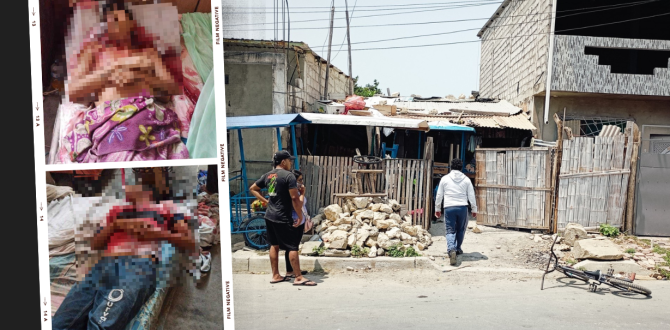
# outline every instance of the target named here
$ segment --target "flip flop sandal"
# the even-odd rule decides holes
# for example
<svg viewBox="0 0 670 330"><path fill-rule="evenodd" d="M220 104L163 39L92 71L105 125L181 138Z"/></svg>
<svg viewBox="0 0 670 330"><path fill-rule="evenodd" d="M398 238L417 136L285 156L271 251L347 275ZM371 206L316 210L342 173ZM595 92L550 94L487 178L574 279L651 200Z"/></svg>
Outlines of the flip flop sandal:
<svg viewBox="0 0 670 330"><path fill-rule="evenodd" d="M286 277L295 278L295 275L293 274L288 274L290 275L286 275ZM308 274L308 271L301 271L301 275L305 275Z"/></svg>
<svg viewBox="0 0 670 330"><path fill-rule="evenodd" d="M307 280L307 281L300 283L293 283L294 286L316 286L317 284L317 283L310 280Z"/></svg>
<svg viewBox="0 0 670 330"><path fill-rule="evenodd" d="M281 279L283 280L273 281L269 282L272 284L274 284L284 282L290 281L291 279L290 277L286 276L285 276Z"/></svg>

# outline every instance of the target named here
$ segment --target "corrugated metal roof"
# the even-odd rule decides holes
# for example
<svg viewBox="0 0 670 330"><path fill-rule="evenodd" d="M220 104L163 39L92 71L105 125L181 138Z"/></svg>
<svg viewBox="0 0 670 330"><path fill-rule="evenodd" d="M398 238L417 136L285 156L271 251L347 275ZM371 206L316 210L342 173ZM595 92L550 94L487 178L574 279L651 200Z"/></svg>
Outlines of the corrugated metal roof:
<svg viewBox="0 0 670 330"><path fill-rule="evenodd" d="M382 117L368 116L336 115L329 114L307 113L301 113L300 115L314 124L348 125L367 126L373 126L394 128L411 129L426 131L430 130L428 124L424 119L410 118L401 118L380 116Z"/></svg>
<svg viewBox="0 0 670 330"><path fill-rule="evenodd" d="M248 116L226 117L226 123L227 129L238 129L261 128L286 127L293 124L300 124L309 123L309 121L304 118L299 114L281 114L279 115L266 115Z"/></svg>
<svg viewBox="0 0 670 330"><path fill-rule="evenodd" d="M462 102L457 101L447 102L401 102L396 100L393 104L397 106L400 109L406 109L412 112L428 115L431 111L436 110L438 114L457 114L463 111L475 111L482 114L489 113L499 115L501 114L514 115L519 113L523 110L504 100L497 102L483 102L467 101L463 100Z"/></svg>
<svg viewBox="0 0 670 330"><path fill-rule="evenodd" d="M501 116L461 116L460 120L463 121L466 126L473 127L479 127L496 128L500 129L505 128L509 128L536 131L536 127L529 121L525 114L520 113L516 115L507 117ZM422 119L430 123L438 121L455 123L458 119L459 115L438 116L407 114L403 114L390 118Z"/></svg>
<svg viewBox="0 0 670 330"><path fill-rule="evenodd" d="M439 130L458 131L475 132L474 128L462 125L454 124L447 121L429 121L428 124L431 130Z"/></svg>

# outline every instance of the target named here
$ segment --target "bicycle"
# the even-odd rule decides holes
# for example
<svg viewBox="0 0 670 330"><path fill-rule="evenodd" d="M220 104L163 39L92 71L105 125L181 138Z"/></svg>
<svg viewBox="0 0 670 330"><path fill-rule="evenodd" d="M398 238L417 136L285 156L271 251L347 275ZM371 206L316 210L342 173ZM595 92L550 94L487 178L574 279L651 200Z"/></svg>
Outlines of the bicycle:
<svg viewBox="0 0 670 330"><path fill-rule="evenodd" d="M624 278L617 278L613 275L614 270L610 268L606 274L600 272L600 270L594 271L589 271L576 269L570 266L564 266L558 263L558 259L553 249L558 239L557 235L550 249L551 255L542 278L541 290L543 290L545 276L551 272L558 271L571 278L577 279L589 284L589 291L596 292L599 285L604 284L625 291L641 294L647 296L651 296L651 290L633 283L634 277L634 273L632 279ZM553 269L549 269L553 259L554 265Z"/></svg>

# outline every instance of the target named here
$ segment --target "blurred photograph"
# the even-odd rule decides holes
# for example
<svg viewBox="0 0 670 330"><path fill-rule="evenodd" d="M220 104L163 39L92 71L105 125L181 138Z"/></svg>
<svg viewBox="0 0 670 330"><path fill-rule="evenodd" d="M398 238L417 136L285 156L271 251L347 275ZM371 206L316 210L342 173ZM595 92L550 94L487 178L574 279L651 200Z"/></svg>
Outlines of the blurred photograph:
<svg viewBox="0 0 670 330"><path fill-rule="evenodd" d="M49 241L49 261L51 280L52 329L174 329L191 328L196 325L209 329L222 328L221 262L213 258L220 256L218 196L216 181L216 165L86 170L47 172L47 181Z"/></svg>
<svg viewBox="0 0 670 330"><path fill-rule="evenodd" d="M216 126L214 112L211 4L207 1L75 0L65 1L47 0L42 9L42 44L45 126L45 145L48 164L90 163L207 158L214 158L216 153Z"/></svg>

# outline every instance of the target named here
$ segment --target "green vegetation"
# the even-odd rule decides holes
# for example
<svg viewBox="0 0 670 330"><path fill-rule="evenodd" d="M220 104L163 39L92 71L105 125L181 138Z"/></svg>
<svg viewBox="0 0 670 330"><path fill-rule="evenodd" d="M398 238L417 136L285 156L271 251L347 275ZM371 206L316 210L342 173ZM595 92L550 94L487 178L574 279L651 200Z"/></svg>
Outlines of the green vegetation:
<svg viewBox="0 0 670 330"><path fill-rule="evenodd" d="M315 247L313 248L313 252L315 252L320 256L324 255L326 248L323 246L319 247Z"/></svg>
<svg viewBox="0 0 670 330"><path fill-rule="evenodd" d="M376 94L380 94L382 93L380 89L378 88L379 84L379 82L375 79L374 78L373 84L367 84L363 87L358 85L358 77L357 75L354 79L354 94L364 97L371 97L375 95Z"/></svg>
<svg viewBox="0 0 670 330"><path fill-rule="evenodd" d="M599 230L602 235L608 237L616 237L620 235L620 232L618 228L610 225L608 224L601 224Z"/></svg>
<svg viewBox="0 0 670 330"><path fill-rule="evenodd" d="M367 247L362 248L357 245L353 245L351 251L351 255L354 257L359 258L363 256L367 256L371 250Z"/></svg>
<svg viewBox="0 0 670 330"><path fill-rule="evenodd" d="M636 252L635 248L628 248L624 251L627 253L632 254L636 253Z"/></svg>
<svg viewBox="0 0 670 330"><path fill-rule="evenodd" d="M411 246L407 248L404 248L404 247L401 243L391 246L387 252L387 255L397 258L406 257L416 257L421 255Z"/></svg>
<svg viewBox="0 0 670 330"><path fill-rule="evenodd" d="M568 259L565 261L568 265L572 266L578 263L577 262L577 261L573 259Z"/></svg>

